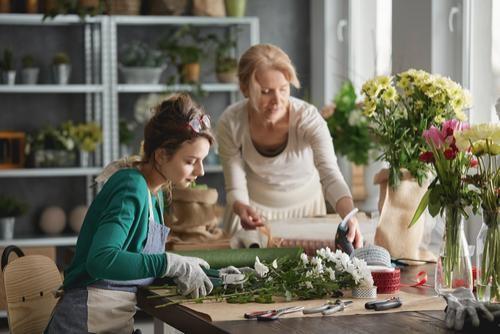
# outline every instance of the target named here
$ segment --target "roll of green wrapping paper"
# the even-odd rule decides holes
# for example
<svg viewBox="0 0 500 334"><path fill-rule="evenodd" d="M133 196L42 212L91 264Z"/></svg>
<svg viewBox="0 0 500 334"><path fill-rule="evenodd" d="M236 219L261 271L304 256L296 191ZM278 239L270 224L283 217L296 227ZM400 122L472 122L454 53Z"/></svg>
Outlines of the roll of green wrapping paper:
<svg viewBox="0 0 500 334"><path fill-rule="evenodd" d="M303 250L300 248L251 248L249 249L228 249L206 250L182 251L174 251L176 254L201 258L208 262L212 268L218 269L229 266L242 267L248 266L253 267L255 263L255 259L258 255L260 261L272 262L274 259L287 256L291 258L299 257Z"/></svg>

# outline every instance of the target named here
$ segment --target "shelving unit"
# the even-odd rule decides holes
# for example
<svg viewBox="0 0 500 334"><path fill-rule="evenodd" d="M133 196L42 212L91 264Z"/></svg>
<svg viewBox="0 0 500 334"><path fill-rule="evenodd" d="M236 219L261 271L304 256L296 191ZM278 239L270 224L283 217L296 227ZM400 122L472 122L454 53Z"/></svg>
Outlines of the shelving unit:
<svg viewBox="0 0 500 334"><path fill-rule="evenodd" d="M210 28L239 29L243 27L246 33L243 46L238 45L239 51L259 42L259 20L253 17L233 18L153 16L104 16L88 17L83 23L77 15L60 15L53 19L42 20L42 15L24 14L0 14L0 26L50 26L59 29L76 26L82 29L83 37L83 46L76 46L81 49L84 69L83 76L79 81L66 85L58 85L47 83L32 85L17 84L12 86L0 84L0 95L22 95L23 99L40 98L51 95L57 96L61 94L72 99L72 96L83 95L85 103L84 112L85 121L96 121L102 126L103 144L98 148L97 164L91 167L47 168L0 169L0 182L14 178L23 179L46 178L40 182L50 182L54 178L86 178L86 200L89 204L95 195L95 189L89 186L93 183L93 178L100 173L104 165L119 157L119 117L118 104L120 97L129 94L159 93L177 91L193 91L192 85L148 85L122 84L118 82L118 35L121 27L130 27L154 29L169 26L191 25ZM14 243L18 245L35 247L43 245L58 246L70 246L76 244L76 236L36 237L27 236L8 241L0 241L0 246ZM200 89L210 94L229 94L230 101L236 100L239 89L238 84L230 84L202 81ZM223 168L219 165L205 165L205 174L221 173Z"/></svg>
<svg viewBox="0 0 500 334"><path fill-rule="evenodd" d="M51 180L69 177L84 178L86 185L82 192L86 194L84 201L89 205L95 195L95 188L89 186L93 183L93 177L102 170L102 166L111 161L111 146L108 139L110 126L109 121L109 76L107 72L108 54L105 47L108 37L109 17L91 17L83 23L77 15L58 16L54 19L43 20L43 15L21 14L0 14L0 26L13 31L27 27L31 33L43 34L43 29L47 27L54 27L56 32L65 33L63 29L67 29L78 36L82 36L83 45L77 45L76 49L80 55L78 60L72 58L72 67L82 66L82 69L70 84L64 85L45 83L30 85L21 84L11 85L0 84L0 96L23 94L22 100L40 99L40 94L58 96L62 94L68 96L70 101L83 96L84 105L83 110L84 114L78 117L88 122L96 122L102 127L103 143L94 154L95 162L93 167L42 168L0 169L0 182L7 182L11 179L46 178L39 182L45 182L50 188ZM0 248L12 244L28 247L59 246L73 246L76 242L76 236L58 236L50 237L42 236L24 237L18 236L12 240L0 240ZM57 51L49 48L38 53ZM68 113L66 120L75 117ZM8 127L9 123L3 123L1 128ZM40 31L32 29L28 27L40 27ZM36 111L42 113L46 111L42 108ZM22 117L30 117L27 111ZM2 112L8 113L9 109Z"/></svg>
<svg viewBox="0 0 500 334"><path fill-rule="evenodd" d="M179 17L173 16L112 16L110 19L110 43L109 47L111 92L110 97L110 109L111 124L117 126L119 117L118 104L120 94L133 93L160 93L168 91L192 91L192 86L188 85L175 85L171 86L159 85L140 85L124 84L118 83L118 36L120 27L134 26L138 28L143 27L152 27L179 26L188 25L203 27L221 27L231 29L238 29L236 27L247 26L249 35L249 44L252 45L259 43L259 22L258 18L252 17L244 17L240 18L228 17L220 18L184 16ZM226 93L230 94L231 103L235 101L239 88L237 84L206 83L202 81L201 88L204 91L210 93ZM111 137L113 148L113 152L118 152L119 141L118 140L118 127L111 130ZM220 173L223 168L219 165L205 165L205 173Z"/></svg>

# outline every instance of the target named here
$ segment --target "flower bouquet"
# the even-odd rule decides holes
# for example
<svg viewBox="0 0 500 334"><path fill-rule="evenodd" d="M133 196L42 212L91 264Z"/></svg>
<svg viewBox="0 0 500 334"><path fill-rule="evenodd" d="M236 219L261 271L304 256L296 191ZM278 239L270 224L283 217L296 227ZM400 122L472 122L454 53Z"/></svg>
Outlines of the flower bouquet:
<svg viewBox="0 0 500 334"><path fill-rule="evenodd" d="M288 301L295 299L311 299L342 295L341 290L360 287L373 287L373 279L365 261L355 258L351 258L346 254L338 250L334 253L328 248L317 250L316 256L309 258L304 252L298 257L280 257L269 263L261 262L257 256L255 260L254 269L248 268L243 270L245 277L239 284L232 284L222 285L213 289L212 295L197 299L195 302L202 302L206 300L225 301L229 303L247 303L251 302L264 303L273 303L275 297L281 297ZM180 299L156 307L187 302L193 302L193 299ZM166 296L176 295L174 293Z"/></svg>
<svg viewBox="0 0 500 334"><path fill-rule="evenodd" d="M461 133L457 136L457 145L460 149L469 150L477 157L477 173L467 178L468 182L474 186L479 196L483 213L483 224L477 238L476 247L476 253L478 273L476 283L477 296L478 300L496 302L500 301L500 171L498 163L500 152L500 124L478 124Z"/></svg>
<svg viewBox="0 0 500 334"><path fill-rule="evenodd" d="M466 117L462 110L469 106L469 95L458 84L447 78L437 75L433 75L421 70L410 70L397 74L395 78L387 76L380 76L366 82L362 88L364 96L364 112L371 122L371 128L382 149L383 153L379 158L388 162L390 166L389 177L389 186L394 187L398 186L403 168L407 169L417 180L421 186L430 168L418 159L420 154L425 149L425 141L421 134L432 125L436 126L446 119L456 118L463 121Z"/></svg>
<svg viewBox="0 0 500 334"><path fill-rule="evenodd" d="M423 134L428 150L421 154L419 158L423 162L431 164L436 174L435 178L429 186L418 207L411 222L410 227L415 224L422 213L427 207L431 216L441 215L445 223L445 232L443 238L443 245L439 256L435 282L437 291L441 293L460 286L472 288L472 270L469 256L468 247L463 228L463 217L468 217L465 208L473 204L473 209L477 208L477 198L465 181L465 177L469 168L477 165L477 160L466 150L459 150L456 144L456 137L463 131L469 128L468 124L453 119L443 122L439 128L432 126L423 132Z"/></svg>

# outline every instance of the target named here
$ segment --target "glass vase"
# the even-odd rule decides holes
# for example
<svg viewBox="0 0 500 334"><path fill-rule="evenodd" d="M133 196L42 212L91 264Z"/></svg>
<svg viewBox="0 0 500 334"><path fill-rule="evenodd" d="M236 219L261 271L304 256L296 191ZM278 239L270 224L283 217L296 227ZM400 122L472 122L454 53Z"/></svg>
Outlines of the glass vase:
<svg viewBox="0 0 500 334"><path fill-rule="evenodd" d="M476 264L477 268L476 287L476 296L479 301L488 302L500 302L500 215L498 211L490 210L483 210L483 223L476 240Z"/></svg>
<svg viewBox="0 0 500 334"><path fill-rule="evenodd" d="M442 295L453 292L456 288L465 287L472 290L473 281L472 280L472 270L468 244L464 232L464 219L459 210L453 207L446 207L442 216L445 226L445 230L438 260L436 265L435 278L435 289L438 294Z"/></svg>

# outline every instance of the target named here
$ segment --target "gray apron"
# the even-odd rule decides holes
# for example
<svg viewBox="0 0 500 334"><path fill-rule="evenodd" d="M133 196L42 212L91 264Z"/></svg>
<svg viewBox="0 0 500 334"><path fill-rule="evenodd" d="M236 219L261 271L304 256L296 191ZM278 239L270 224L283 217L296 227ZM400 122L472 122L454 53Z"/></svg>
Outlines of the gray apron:
<svg viewBox="0 0 500 334"><path fill-rule="evenodd" d="M50 322L45 333L63 333L67 334L78 333L133 333L133 317L136 311L136 296L137 286L151 285L155 278L147 278L127 281L101 280L85 288L70 289L66 291L57 304ZM156 254L165 252L165 244L170 229L163 224L163 217L160 213L161 223L155 221L151 196L148 191L149 209L149 216L147 240L142 253L147 254ZM162 203L160 203L161 214L163 212Z"/></svg>

